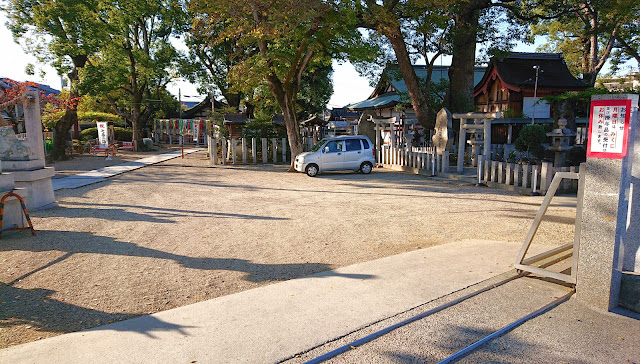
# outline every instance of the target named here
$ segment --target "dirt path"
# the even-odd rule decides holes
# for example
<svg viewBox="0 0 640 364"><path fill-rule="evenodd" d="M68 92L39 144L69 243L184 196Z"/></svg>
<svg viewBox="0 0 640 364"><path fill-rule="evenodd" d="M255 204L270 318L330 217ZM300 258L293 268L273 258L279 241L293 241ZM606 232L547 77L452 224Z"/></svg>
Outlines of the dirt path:
<svg viewBox="0 0 640 364"><path fill-rule="evenodd" d="M532 198L483 188L461 187L430 181L426 177L375 170L371 175L336 173L310 178L300 173L285 173L286 166L260 166L208 168L205 154L200 152L112 178L105 182L74 190L61 190L56 194L60 207L31 214L39 235L32 237L26 233L3 236L0 246L0 347L5 347L172 308L276 282L411 250L468 238L522 242L539 206ZM574 209L555 207L549 210L549 220L540 227L538 241L559 244L572 240Z"/></svg>

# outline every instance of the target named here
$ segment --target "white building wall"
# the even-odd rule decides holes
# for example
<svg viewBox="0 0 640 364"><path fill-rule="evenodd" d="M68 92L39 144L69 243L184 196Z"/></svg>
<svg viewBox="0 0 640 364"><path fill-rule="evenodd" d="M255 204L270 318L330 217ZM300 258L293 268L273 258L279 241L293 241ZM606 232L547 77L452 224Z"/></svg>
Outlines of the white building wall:
<svg viewBox="0 0 640 364"><path fill-rule="evenodd" d="M541 118L551 118L550 110L551 111L550 105L545 101L539 101L535 106L535 115L533 115L534 107L534 103L541 98L524 97L523 102L523 114L527 117L532 118L530 117Z"/></svg>

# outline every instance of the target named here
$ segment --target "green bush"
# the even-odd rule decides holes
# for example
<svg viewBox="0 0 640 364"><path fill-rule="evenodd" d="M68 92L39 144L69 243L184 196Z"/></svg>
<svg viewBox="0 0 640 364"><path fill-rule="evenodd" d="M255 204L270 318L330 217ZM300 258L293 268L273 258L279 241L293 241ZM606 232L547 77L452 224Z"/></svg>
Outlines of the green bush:
<svg viewBox="0 0 640 364"><path fill-rule="evenodd" d="M114 136L117 141L132 141L132 136L133 130L129 128L115 127L114 128Z"/></svg>
<svg viewBox="0 0 640 364"><path fill-rule="evenodd" d="M118 127L114 127L114 136L116 141L132 141L132 129ZM92 139L96 139L98 136L98 131L96 127L92 127L94 128L89 128L84 130L80 132L80 140L85 141Z"/></svg>
<svg viewBox="0 0 640 364"><path fill-rule="evenodd" d="M520 132L519 137L515 140L514 144L516 149L521 152L526 152L535 156L539 158L544 154L544 148L542 145L546 138L546 133L544 127L540 125L534 124L532 125L528 125L522 128Z"/></svg>
<svg viewBox="0 0 640 364"><path fill-rule="evenodd" d="M567 152L566 157L567 162L572 165L578 165L586 161L586 149L580 146L575 146Z"/></svg>
<svg viewBox="0 0 640 364"><path fill-rule="evenodd" d="M87 141L91 139L96 139L98 136L98 132L97 127L92 127L94 128L89 128L81 131L80 134L80 140L85 141Z"/></svg>
<svg viewBox="0 0 640 364"><path fill-rule="evenodd" d="M277 126L270 120L256 120L249 120L244 126L243 131L243 137L252 138L277 138L286 137L286 129Z"/></svg>
<svg viewBox="0 0 640 364"><path fill-rule="evenodd" d="M79 123L90 123L94 125L96 121L100 121L113 122L117 126L125 126L125 122L121 117L117 115L99 112L78 112L78 119ZM57 122L64 116L65 112L63 109L62 111L48 112L44 112L42 115L42 121L46 128L52 131Z"/></svg>

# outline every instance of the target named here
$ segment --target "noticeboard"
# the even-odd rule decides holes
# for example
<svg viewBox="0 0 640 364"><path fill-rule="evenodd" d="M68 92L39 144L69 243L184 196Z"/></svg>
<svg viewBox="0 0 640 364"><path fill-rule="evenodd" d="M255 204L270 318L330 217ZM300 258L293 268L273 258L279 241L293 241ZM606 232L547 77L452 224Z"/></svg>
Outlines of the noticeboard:
<svg viewBox="0 0 640 364"><path fill-rule="evenodd" d="M626 157L629 135L629 125L631 110L631 99L619 99L617 100L592 100L590 108L590 116L587 147L587 157L600 158L620 159Z"/></svg>

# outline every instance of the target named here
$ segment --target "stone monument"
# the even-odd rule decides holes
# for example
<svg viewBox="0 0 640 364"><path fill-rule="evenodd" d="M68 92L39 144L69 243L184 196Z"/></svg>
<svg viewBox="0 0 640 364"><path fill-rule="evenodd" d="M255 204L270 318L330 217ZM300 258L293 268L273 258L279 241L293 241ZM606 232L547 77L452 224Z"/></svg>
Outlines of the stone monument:
<svg viewBox="0 0 640 364"><path fill-rule="evenodd" d="M443 107L437 114L434 132L432 139L433 144L436 149L438 154L442 154L442 152L451 150L453 143L452 114L447 108Z"/></svg>
<svg viewBox="0 0 640 364"><path fill-rule="evenodd" d="M364 111L359 120L358 125L358 129L357 134L367 136L371 141L376 142L376 133L375 124L372 119L376 117L374 114L367 110L368 111Z"/></svg>
<svg viewBox="0 0 640 364"><path fill-rule="evenodd" d="M45 161L39 95L34 91L27 91L22 96L26 134L26 138L19 142L10 127L3 127L0 133L0 156L3 172L10 172L15 182L15 187L24 189L24 198L28 211L41 210L57 206L51 180L55 172L53 167L45 167Z"/></svg>

